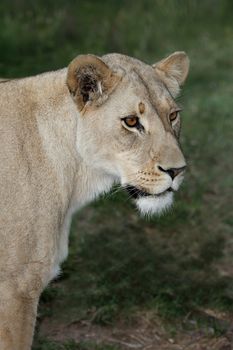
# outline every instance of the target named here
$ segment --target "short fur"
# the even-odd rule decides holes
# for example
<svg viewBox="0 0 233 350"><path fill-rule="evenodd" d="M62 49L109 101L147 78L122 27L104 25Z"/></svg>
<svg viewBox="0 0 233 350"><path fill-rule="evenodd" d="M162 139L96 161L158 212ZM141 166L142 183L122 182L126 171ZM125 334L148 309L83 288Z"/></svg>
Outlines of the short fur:
<svg viewBox="0 0 233 350"><path fill-rule="evenodd" d="M171 123L168 115L177 108L175 98L187 75L189 62L187 56L181 52L172 55L154 66L150 66L133 58L118 54L110 54L100 58L91 55L79 56L66 69L17 80L0 82L0 240L0 350L29 350L31 346L39 296L48 283L58 274L61 262L67 257L69 226L73 212L106 191L116 182L132 186L151 195L147 197L138 197L135 202L143 213L158 213L167 208L172 202L172 192L167 192L168 188L177 190L183 178L182 172L172 179L166 169L185 167L185 161L178 142L178 136L180 125L179 117ZM122 118L130 115L137 115L140 121L141 129L129 128Z"/></svg>

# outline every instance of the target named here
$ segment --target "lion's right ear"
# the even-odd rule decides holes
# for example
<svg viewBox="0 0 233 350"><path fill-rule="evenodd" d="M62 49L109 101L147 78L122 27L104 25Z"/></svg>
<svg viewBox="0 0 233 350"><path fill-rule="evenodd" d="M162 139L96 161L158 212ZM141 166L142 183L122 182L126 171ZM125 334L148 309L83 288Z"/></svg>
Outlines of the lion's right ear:
<svg viewBox="0 0 233 350"><path fill-rule="evenodd" d="M189 58L185 52L174 52L173 54L153 65L152 66L156 72L162 80L166 85L174 98L178 95L180 88L184 83L187 77L189 69Z"/></svg>
<svg viewBox="0 0 233 350"><path fill-rule="evenodd" d="M97 57L93 55L80 55L73 60L68 67L67 80L67 85L70 92L74 100L77 105L79 110L82 111L85 105L93 105L98 106L102 104L108 97L114 89L121 78L109 68L102 60Z"/></svg>

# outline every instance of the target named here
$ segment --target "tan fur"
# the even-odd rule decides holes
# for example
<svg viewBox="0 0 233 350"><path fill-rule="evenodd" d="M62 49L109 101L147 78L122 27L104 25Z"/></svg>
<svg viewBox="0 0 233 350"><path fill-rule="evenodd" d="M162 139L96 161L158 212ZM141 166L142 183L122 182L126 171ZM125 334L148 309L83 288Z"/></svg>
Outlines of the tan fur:
<svg viewBox="0 0 233 350"><path fill-rule="evenodd" d="M175 191L179 186L181 179L172 182L169 176L158 168L178 168L184 166L185 162L176 137L176 129L167 121L170 110L177 107L174 97L187 74L188 62L184 53L175 53L174 57L152 67L132 58L117 54L105 55L101 59L94 56L80 56L73 61L69 68L43 74L33 77L0 83L0 240L0 350L27 350L31 348L37 305L40 294L50 280L58 274L60 263L66 258L68 249L68 234L72 213L79 208L92 200L101 193L109 190L114 182L119 182L123 185L129 184L155 195L174 185ZM128 129L121 118L133 114L138 115L144 128L144 132ZM169 82L172 87L172 93L169 89ZM154 195L148 202L153 201Z"/></svg>

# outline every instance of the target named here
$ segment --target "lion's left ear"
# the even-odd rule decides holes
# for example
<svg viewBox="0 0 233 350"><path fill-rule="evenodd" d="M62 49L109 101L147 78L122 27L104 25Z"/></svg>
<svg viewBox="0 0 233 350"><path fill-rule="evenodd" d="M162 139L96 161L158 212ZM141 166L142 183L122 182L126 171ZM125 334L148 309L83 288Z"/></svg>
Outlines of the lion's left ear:
<svg viewBox="0 0 233 350"><path fill-rule="evenodd" d="M66 82L71 95L79 110L82 111L86 105L98 106L102 104L108 97L112 92L121 78L106 65L101 59L96 56L92 55L80 55L73 60L68 67L67 79Z"/></svg>
<svg viewBox="0 0 233 350"><path fill-rule="evenodd" d="M156 63L152 67L154 68L161 79L165 84L173 96L175 97L178 95L180 88L184 83L187 77L189 69L189 59L185 52L175 52L166 58Z"/></svg>

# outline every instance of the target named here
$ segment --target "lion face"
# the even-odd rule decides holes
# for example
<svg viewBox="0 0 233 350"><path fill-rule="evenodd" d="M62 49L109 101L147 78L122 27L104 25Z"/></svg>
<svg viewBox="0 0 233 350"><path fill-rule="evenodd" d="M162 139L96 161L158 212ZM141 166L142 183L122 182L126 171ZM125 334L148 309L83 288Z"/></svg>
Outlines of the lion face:
<svg viewBox="0 0 233 350"><path fill-rule="evenodd" d="M180 122L180 109L175 100L181 86L185 80L188 72L189 61L185 53L177 52L154 65L150 66L135 59L123 55L115 54L106 55L100 59L95 56L79 56L69 65L67 80L67 84L74 101L79 109L77 128L77 151L89 166L102 170L113 177L123 185L134 199L142 213L160 213L172 204L174 192L178 190L183 178L186 163L179 144Z"/></svg>

